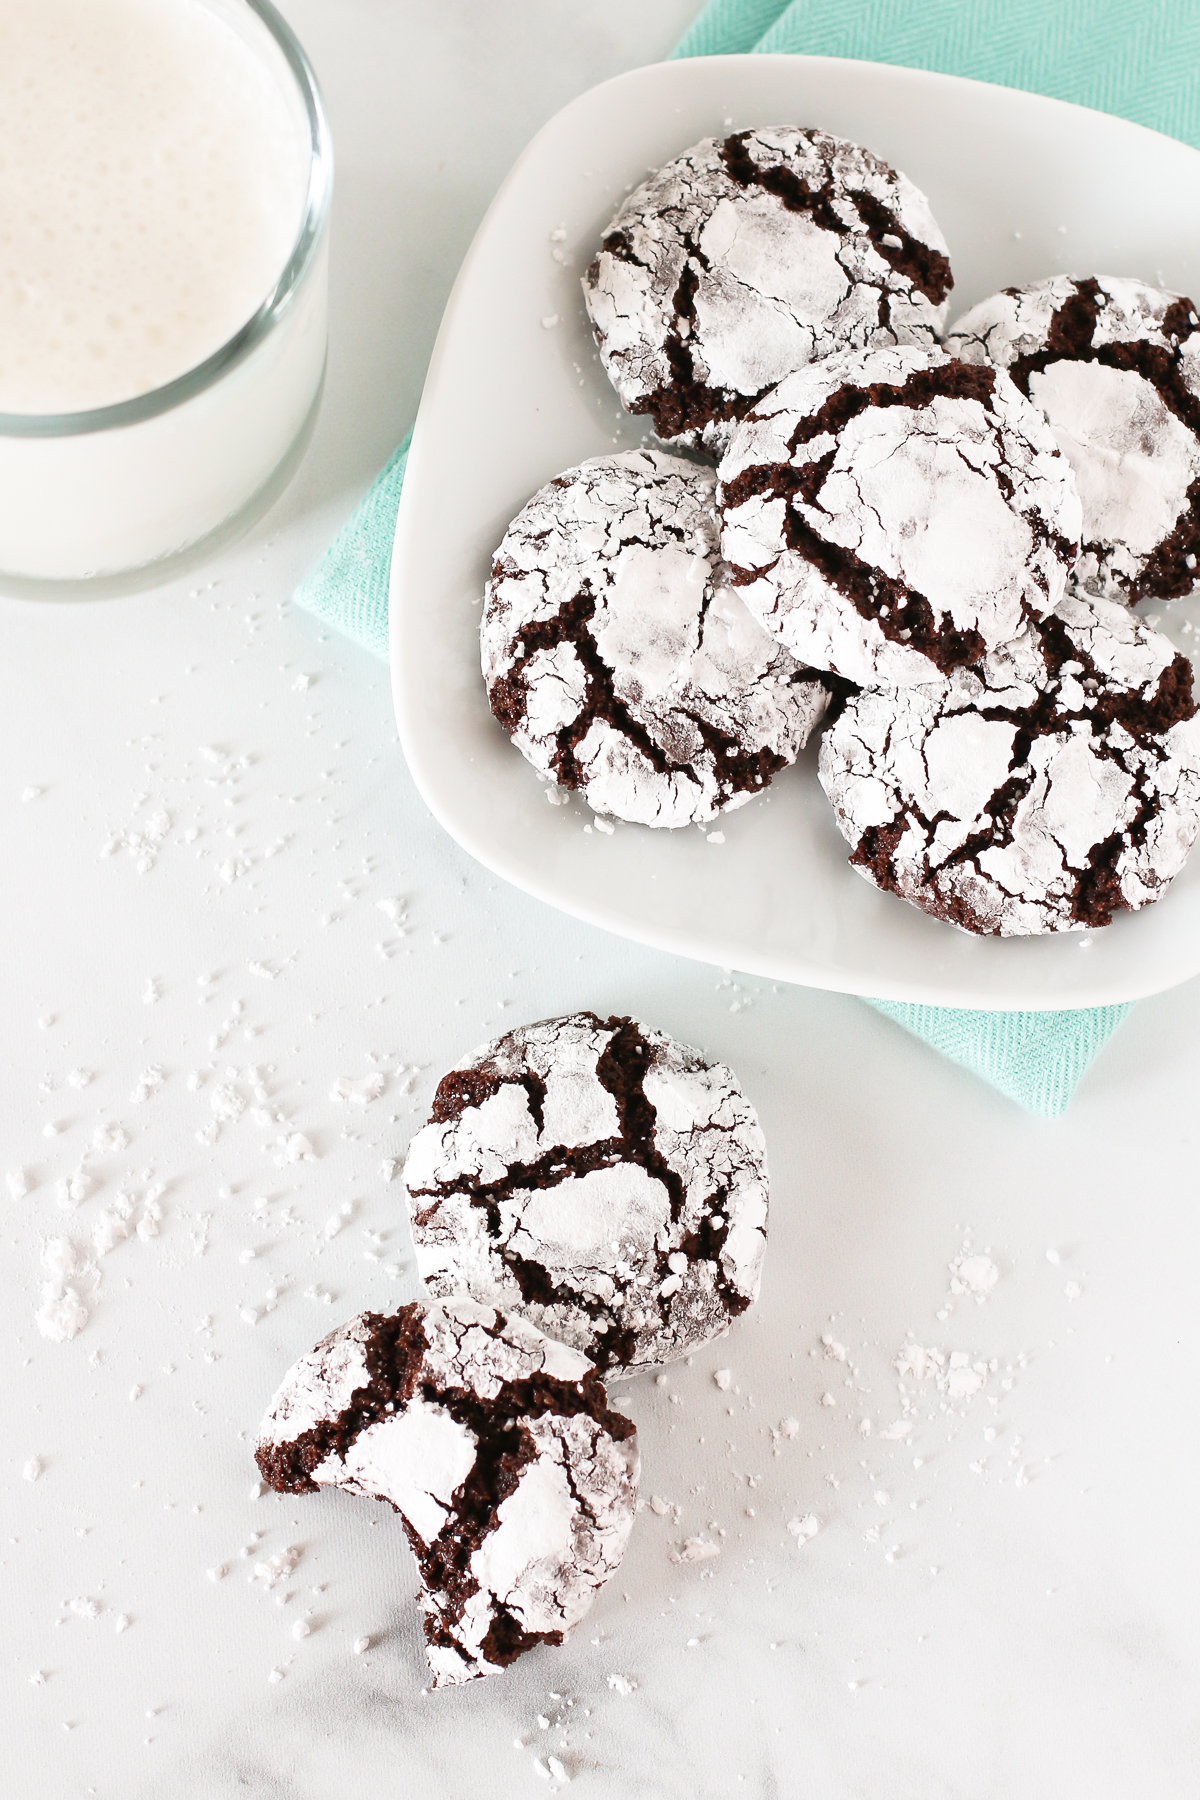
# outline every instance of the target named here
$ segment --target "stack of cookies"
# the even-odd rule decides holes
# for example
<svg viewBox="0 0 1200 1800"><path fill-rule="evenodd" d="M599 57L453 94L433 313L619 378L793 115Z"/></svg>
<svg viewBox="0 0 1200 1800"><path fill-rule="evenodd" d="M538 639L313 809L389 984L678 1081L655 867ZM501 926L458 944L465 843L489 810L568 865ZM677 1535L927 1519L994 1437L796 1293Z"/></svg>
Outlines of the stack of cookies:
<svg viewBox="0 0 1200 1800"><path fill-rule="evenodd" d="M633 1421L610 1404L604 1383L683 1359L724 1333L757 1297L767 1234L768 1184L764 1140L755 1111L730 1070L632 1019L583 1012L519 1028L463 1059L438 1084L430 1119L409 1146L403 1183L418 1267L428 1297L388 1315L364 1313L344 1324L291 1367L271 1403L255 1446L260 1475L278 1492L301 1495L329 1487L386 1501L399 1513L418 1566L428 1658L436 1687L495 1673L538 1644L560 1644L619 1565L634 1523L641 1456Z"/></svg>
<svg viewBox="0 0 1200 1800"><path fill-rule="evenodd" d="M1094 927L1159 897L1182 866L1200 825L1200 734L1189 662L1130 609L1140 600L1190 593L1200 553L1200 322L1190 301L1125 279L1060 277L993 296L945 332L952 278L947 247L923 193L866 149L816 130L783 127L703 141L649 178L619 209L582 284L602 361L627 409L650 417L664 446L593 460L553 479L516 517L498 550L486 594L480 644L493 714L544 779L580 792L597 813L657 827L703 823L758 794L822 726L818 774L859 873L929 913L975 933L1015 935Z"/></svg>

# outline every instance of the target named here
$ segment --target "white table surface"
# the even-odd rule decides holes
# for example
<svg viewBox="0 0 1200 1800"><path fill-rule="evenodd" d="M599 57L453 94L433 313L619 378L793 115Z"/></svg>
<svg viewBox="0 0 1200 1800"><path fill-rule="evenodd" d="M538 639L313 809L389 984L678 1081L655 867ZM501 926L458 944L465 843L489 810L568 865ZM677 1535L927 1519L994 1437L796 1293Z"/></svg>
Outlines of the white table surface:
<svg viewBox="0 0 1200 1800"><path fill-rule="evenodd" d="M435 828L413 791L397 749L385 669L287 604L289 594L407 425L453 270L508 163L548 114L594 80L664 53L688 21L692 0L288 0L325 87L338 154L330 365L323 415L299 477L265 522L194 575L120 601L2 604L3 1169L28 1171L28 1196L1 1194L4 1793L285 1797L372 1793L432 1800L537 1794L554 1755L580 1795L690 1800L737 1794L929 1800L1195 1794L1198 1753L1195 1499L1198 1382L1196 1100L1200 1063L1195 983L1135 1008L1058 1123L1037 1122L852 999L783 989L621 944L495 884ZM760 1110L773 1166L773 1228L761 1304L695 1363L618 1390L640 1427L647 1501L623 1568L571 1641L468 1689L427 1695L410 1559L394 1514L348 1497L258 1498L248 1440L285 1366L340 1319L417 1293L399 1189L381 1171L423 1118L435 1080L459 1053L514 1023L581 1006L636 1014L732 1064ZM120 1244L103 1261L86 1329L62 1346L38 1334L39 1244L65 1234L83 1243L123 1185L140 1213L151 1185L165 1183L159 1235ZM926 1381L905 1439L896 1358L910 1333L917 1344L986 1365L979 1392L954 1399ZM128 1146L93 1155L94 1193L64 1209L56 1195L100 1127L121 1124ZM969 1243L1001 1271L985 1301L951 1293L950 1265ZM362 1111L332 1101L334 1081L385 1070L385 1095ZM293 1575L268 1589L253 1568L291 1545L302 1551ZM211 1095L224 1084L247 1100L241 1118L219 1122ZM277 1140L301 1132L315 1159L281 1163ZM671 1560L688 1536L720 1547L707 1561ZM376 903L396 895L409 907L403 938ZM812 1513L820 1529L806 1542L787 1527Z"/></svg>

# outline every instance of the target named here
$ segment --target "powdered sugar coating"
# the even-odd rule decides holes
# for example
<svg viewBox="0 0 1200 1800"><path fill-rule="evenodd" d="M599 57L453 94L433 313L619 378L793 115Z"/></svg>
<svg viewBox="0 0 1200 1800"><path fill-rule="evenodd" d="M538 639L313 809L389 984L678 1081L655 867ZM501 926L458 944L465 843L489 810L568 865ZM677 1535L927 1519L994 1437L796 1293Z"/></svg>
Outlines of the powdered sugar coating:
<svg viewBox="0 0 1200 1800"><path fill-rule="evenodd" d="M932 914L972 932L1013 936L1103 926L1117 909L1136 910L1161 896L1183 865L1200 823L1200 732L1188 660L1123 607L1070 595L1049 621L1031 623L1015 642L989 655L980 668L955 672L947 687L865 691L852 699L822 741L818 773L861 874Z"/></svg>
<svg viewBox="0 0 1200 1800"><path fill-rule="evenodd" d="M793 369L838 350L876 343L935 344L944 326L951 283L947 247L923 194L903 175L860 146L817 130L786 127L743 131L723 140L705 139L662 168L628 196L604 234L600 251L583 280L585 301L606 370L629 411L651 414L664 440L704 445L720 454L733 420Z"/></svg>
<svg viewBox="0 0 1200 1800"><path fill-rule="evenodd" d="M263 1475L280 1491L301 1492L328 1485L386 1500L400 1513L421 1572L429 1659L435 1686L496 1672L538 1641L560 1643L619 1564L632 1527L639 1470L636 1434L625 1416L608 1411L603 1389L586 1357L546 1338L530 1323L459 1296L443 1305L412 1304L390 1318L366 1313L336 1331L290 1369L261 1426L256 1453Z"/></svg>
<svg viewBox="0 0 1200 1800"><path fill-rule="evenodd" d="M1082 546L1075 578L1088 592L1132 603L1145 596L1170 597L1188 592L1196 582L1200 542L1200 321L1190 299L1123 278L1057 276L1025 288L1006 289L974 307L953 326L947 348L965 360L1002 366L1045 416L1074 473L1083 508Z"/></svg>
<svg viewBox="0 0 1200 1800"><path fill-rule="evenodd" d="M481 658L492 710L527 759L543 775L580 792L595 811L651 826L682 827L744 804L797 755L828 702L825 687L764 632L726 583L719 566L713 471L661 451L643 450L588 461L542 488L511 524L493 562L481 628Z"/></svg>
<svg viewBox="0 0 1200 1800"><path fill-rule="evenodd" d="M262 1428L275 1444L293 1442L316 1428L323 1420L350 1407L354 1393L369 1383L370 1375L365 1355L371 1336L363 1316L331 1334L309 1355L291 1368L273 1399Z"/></svg>
<svg viewBox="0 0 1200 1800"><path fill-rule="evenodd" d="M1043 418L1001 371L958 363L941 351L899 347L833 357L797 371L758 403L736 429L718 471L722 551L748 609L802 661L865 685L933 683L1017 635L1028 618L1045 616L1061 601L1078 550L1081 509L1071 473Z"/></svg>
<svg viewBox="0 0 1200 1800"><path fill-rule="evenodd" d="M764 1142L755 1113L730 1072L637 1022L582 1013L521 1028L480 1051L442 1079L430 1121L411 1144L403 1176L419 1272L434 1294L462 1292L527 1317L552 1336L579 1348L610 1374L681 1358L715 1336L757 1296L766 1239L768 1192Z"/></svg>

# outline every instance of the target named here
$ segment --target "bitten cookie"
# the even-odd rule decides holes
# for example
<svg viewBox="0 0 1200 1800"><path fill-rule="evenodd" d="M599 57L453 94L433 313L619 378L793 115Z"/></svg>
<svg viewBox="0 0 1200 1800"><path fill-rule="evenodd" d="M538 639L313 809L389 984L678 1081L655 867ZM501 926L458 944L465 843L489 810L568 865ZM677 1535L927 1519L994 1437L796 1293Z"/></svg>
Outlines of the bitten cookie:
<svg viewBox="0 0 1200 1800"><path fill-rule="evenodd" d="M657 172L630 194L604 234L600 251L583 280L585 301L605 368L628 410L651 415L659 437L721 451L733 420L788 373L812 359L872 343L934 345L944 326L952 280L946 244L925 197L906 177L860 146L814 129L777 128L703 140Z"/></svg>
<svg viewBox="0 0 1200 1800"><path fill-rule="evenodd" d="M1082 546L1075 579L1090 593L1132 603L1146 596L1171 597L1188 593L1197 581L1200 552L1200 321L1192 301L1127 279L1059 276L1024 288L1009 288L972 308L954 325L946 347L964 360L1001 366L1044 415L1073 469L1083 508Z"/></svg>
<svg viewBox="0 0 1200 1800"><path fill-rule="evenodd" d="M441 1079L428 1124L412 1141L403 1173L419 1273L435 1295L466 1290L479 1300L521 1313L547 1332L586 1353L603 1371L622 1372L679 1358L714 1337L756 1299L766 1239L768 1190L763 1137L754 1111L728 1069L627 1018L600 1019L588 1011L521 1028L490 1044Z"/></svg>
<svg viewBox="0 0 1200 1800"><path fill-rule="evenodd" d="M761 400L736 429L718 471L722 551L748 609L802 661L864 685L934 682L1016 636L1027 619L1047 615L1062 598L1078 549L1081 512L1071 472L1041 415L1000 370L958 363L941 351L899 346L834 357L799 370Z"/></svg>
<svg viewBox="0 0 1200 1800"><path fill-rule="evenodd" d="M829 701L825 686L763 631L725 580L719 564L713 471L659 451L641 450L593 460L566 472L540 490L511 524L495 556L481 623L481 659L493 714L540 774L581 793L594 811L650 826L676 827L704 821L746 802L796 757Z"/></svg>
<svg viewBox="0 0 1200 1800"><path fill-rule="evenodd" d="M1118 909L1136 910L1160 897L1184 863L1200 823L1200 734L1189 660L1122 606L1071 596L1045 622L1032 622L1015 642L989 655L978 669L956 672L947 688L864 691L852 699L822 741L818 774L852 850L850 862L873 883L970 932L1012 936L1104 926Z"/></svg>
<svg viewBox="0 0 1200 1800"><path fill-rule="evenodd" d="M264 1479L279 1492L306 1493L328 1485L387 1501L398 1511L419 1567L429 1663L435 1687L497 1672L538 1643L560 1644L621 1560L635 1515L639 1462L635 1428L627 1417L608 1408L604 1387L583 1355L548 1339L529 1323L460 1297L441 1306L410 1303L389 1316L365 1312L331 1334L289 1370L261 1425L255 1456Z"/></svg>

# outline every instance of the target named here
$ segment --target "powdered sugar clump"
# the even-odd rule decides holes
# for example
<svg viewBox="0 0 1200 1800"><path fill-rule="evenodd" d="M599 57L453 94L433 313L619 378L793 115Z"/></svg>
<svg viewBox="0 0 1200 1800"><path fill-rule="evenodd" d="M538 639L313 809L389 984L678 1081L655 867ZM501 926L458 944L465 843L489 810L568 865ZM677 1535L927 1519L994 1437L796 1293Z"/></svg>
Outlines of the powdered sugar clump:
<svg viewBox="0 0 1200 1800"><path fill-rule="evenodd" d="M41 1289L41 1303L36 1314L36 1322L42 1335L53 1342L64 1343L74 1339L87 1323L89 1311L82 1294L91 1292L95 1271L88 1258L69 1237L53 1237L43 1243L41 1261L47 1278Z"/></svg>

